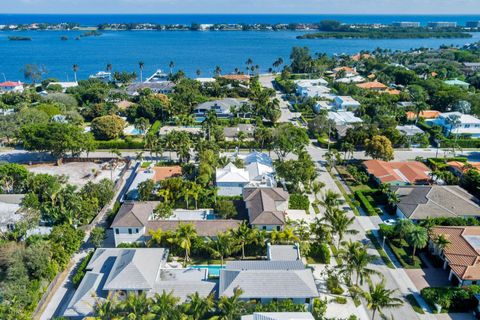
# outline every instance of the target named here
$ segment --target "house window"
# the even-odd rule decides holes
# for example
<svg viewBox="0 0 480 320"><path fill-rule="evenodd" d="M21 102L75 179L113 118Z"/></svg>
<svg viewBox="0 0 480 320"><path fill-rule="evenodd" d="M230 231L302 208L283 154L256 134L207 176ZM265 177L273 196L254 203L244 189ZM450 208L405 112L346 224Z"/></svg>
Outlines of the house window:
<svg viewBox="0 0 480 320"><path fill-rule="evenodd" d="M119 229L117 228L116 227L115 232L118 236L119 232Z"/></svg>
<svg viewBox="0 0 480 320"><path fill-rule="evenodd" d="M131 236L132 232L132 229L129 228L128 231L128 232Z"/></svg>
<svg viewBox="0 0 480 320"><path fill-rule="evenodd" d="M470 128L470 124L467 124L463 126L466 128Z"/></svg>
<svg viewBox="0 0 480 320"><path fill-rule="evenodd" d="M306 298L305 301L305 303L310 303L310 298Z"/></svg>
<svg viewBox="0 0 480 320"><path fill-rule="evenodd" d="M136 232L137 233L139 233L139 229L137 227Z"/></svg>
<svg viewBox="0 0 480 320"><path fill-rule="evenodd" d="M472 285L477 285L477 281L472 281Z"/></svg>
<svg viewBox="0 0 480 320"><path fill-rule="evenodd" d="M264 227L263 225L262 230L266 230L267 229L265 225Z"/></svg>
<svg viewBox="0 0 480 320"><path fill-rule="evenodd" d="M276 227L277 231L280 231L281 227L279 226Z"/></svg>

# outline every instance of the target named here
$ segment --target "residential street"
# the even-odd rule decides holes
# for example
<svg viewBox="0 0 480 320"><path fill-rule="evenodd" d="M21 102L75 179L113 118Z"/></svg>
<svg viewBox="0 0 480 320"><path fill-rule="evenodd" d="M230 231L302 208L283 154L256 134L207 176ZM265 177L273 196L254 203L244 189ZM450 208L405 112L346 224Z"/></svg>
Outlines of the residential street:
<svg viewBox="0 0 480 320"><path fill-rule="evenodd" d="M71 267L62 281L61 284L56 287L56 291L51 296L51 298L39 319L42 320L48 320L63 313L69 301L75 292L71 279L75 273L82 260L91 248L91 245L87 241L89 237L89 233L86 233L85 242L82 246L79 252L74 255L71 260L73 263ZM125 173L123 177L122 182L111 202L107 206L107 210L103 211L105 213L114 206L115 202L123 195L125 185L129 182L135 167L133 163L130 168ZM106 223L107 215L103 214L94 226L100 226L108 228L105 224Z"/></svg>
<svg viewBox="0 0 480 320"><path fill-rule="evenodd" d="M358 241L370 245L369 253L378 257L370 267L382 274L386 282L386 288L398 290L399 297L404 297L411 293L418 295L418 292L411 280L403 269L389 269L383 262L374 246L370 242L366 236L366 234L369 230L378 229L378 224L381 223L381 218L377 216L371 217L361 216L356 218L352 228L358 231L357 235L348 236L346 240ZM313 141L307 148L307 150L317 164L319 176L318 180L326 184L324 190L331 190L337 193L341 194L341 192L330 174L326 170L323 156L328 151L314 145ZM436 319L432 314L419 315L415 311L406 300L402 308L387 310L383 312L389 317L391 313L395 319ZM410 150L408 151L399 151L395 152L396 159L401 160L412 159L418 156L435 156L435 150ZM335 316L339 313L343 315L342 311L345 307L342 305L331 303L329 307L328 315ZM284 122L296 122L295 116L290 111L286 112L282 107L282 120L287 120ZM371 314L362 300L363 305L356 309L356 315L361 318L365 318L365 309L371 318ZM261 81L264 86L272 88L271 81L272 77L261 77ZM345 204L344 209L348 212L351 217L355 215L349 206ZM353 156L356 158L364 158L363 152L358 152ZM379 277L373 276L374 281L379 281ZM335 266L335 259L332 258L332 265ZM277 97L281 95L277 92ZM367 288L364 283L364 288Z"/></svg>

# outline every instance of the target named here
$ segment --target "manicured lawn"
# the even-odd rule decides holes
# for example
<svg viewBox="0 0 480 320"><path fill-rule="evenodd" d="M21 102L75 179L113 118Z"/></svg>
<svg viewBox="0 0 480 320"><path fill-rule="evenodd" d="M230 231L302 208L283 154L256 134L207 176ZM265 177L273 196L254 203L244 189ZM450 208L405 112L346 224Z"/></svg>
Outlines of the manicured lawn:
<svg viewBox="0 0 480 320"><path fill-rule="evenodd" d="M420 314L424 314L425 313L423 309L422 309L413 295L414 294L410 294L406 296L406 299L410 304L414 310L416 312Z"/></svg>
<svg viewBox="0 0 480 320"><path fill-rule="evenodd" d="M388 244L392 251L395 255L404 268L409 269L415 269L426 268L427 266L422 263L421 259L417 255L412 262L412 250L405 240L402 239L401 242L397 241L386 240L386 244Z"/></svg>
<svg viewBox="0 0 480 320"><path fill-rule="evenodd" d="M334 257L337 264L337 265L341 266L343 263L343 262L338 256L338 252L336 248L333 244L331 244L329 245L333 256Z"/></svg>
<svg viewBox="0 0 480 320"><path fill-rule="evenodd" d="M342 184L332 175L331 174L332 178L342 194L347 203L350 207L356 216L360 216L360 214L358 210L354 204L350 201L350 197L349 196L346 192Z"/></svg>
<svg viewBox="0 0 480 320"><path fill-rule="evenodd" d="M367 237L371 240L378 252L383 261L387 266L388 267L392 269L396 269L395 268L392 262L385 251L382 248L376 237L370 231L367 233Z"/></svg>

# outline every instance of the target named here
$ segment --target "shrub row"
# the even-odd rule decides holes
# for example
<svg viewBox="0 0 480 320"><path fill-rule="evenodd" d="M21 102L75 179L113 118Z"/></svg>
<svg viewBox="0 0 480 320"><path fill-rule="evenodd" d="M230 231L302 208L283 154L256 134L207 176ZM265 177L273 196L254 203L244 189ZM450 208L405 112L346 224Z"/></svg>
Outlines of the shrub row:
<svg viewBox="0 0 480 320"><path fill-rule="evenodd" d="M161 122L160 120L156 120L150 128L149 132L148 130L148 135L156 135L159 131L161 127Z"/></svg>
<svg viewBox="0 0 480 320"><path fill-rule="evenodd" d="M467 287L428 287L421 290L421 293L426 302L430 304L435 311L435 304L440 305L443 312L470 312L475 308L478 302L475 297L475 295L480 293L480 286L476 285L472 285Z"/></svg>
<svg viewBox="0 0 480 320"><path fill-rule="evenodd" d="M97 149L143 149L144 145L143 141L133 140L127 139L125 140L119 139L115 140L101 141L97 141L98 145Z"/></svg>
<svg viewBox="0 0 480 320"><path fill-rule="evenodd" d="M304 210L308 211L309 209L310 202L308 198L308 196L300 194L291 194L289 200L289 209L300 210Z"/></svg>
<svg viewBox="0 0 480 320"><path fill-rule="evenodd" d="M323 243L316 243L311 245L309 251L308 255L313 258L316 262L325 264L329 264L330 262L331 257L330 250L327 244Z"/></svg>
<svg viewBox="0 0 480 320"><path fill-rule="evenodd" d="M441 142L441 147L444 148L449 148L455 145L456 145L462 148L480 148L480 139L457 139L455 142L455 139L446 139Z"/></svg>
<svg viewBox="0 0 480 320"><path fill-rule="evenodd" d="M79 285L85 275L86 271L86 268L92 256L94 251L92 251L87 254L87 255L82 261L77 270L75 274L72 278L72 282L75 288L78 288Z"/></svg>
<svg viewBox="0 0 480 320"><path fill-rule="evenodd" d="M355 192L355 196L360 203L362 208L366 211L367 215L372 216L377 215L377 211L375 207L373 207L369 200L367 198L362 191L358 190L356 191Z"/></svg>

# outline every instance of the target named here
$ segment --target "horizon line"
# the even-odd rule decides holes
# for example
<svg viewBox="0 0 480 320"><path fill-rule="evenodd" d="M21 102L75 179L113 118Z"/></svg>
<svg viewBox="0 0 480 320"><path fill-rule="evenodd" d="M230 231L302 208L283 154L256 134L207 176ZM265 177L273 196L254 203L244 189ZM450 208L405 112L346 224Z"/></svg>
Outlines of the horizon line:
<svg viewBox="0 0 480 320"><path fill-rule="evenodd" d="M70 13L66 12L60 13L47 12L31 13L24 13L14 12L10 13L0 13L0 15L71 15L233 15L284 15L282 16L309 15L311 16L318 15L358 16L453 16L478 16L480 21L480 13L407 13L403 14L389 13L337 13L333 12L325 13L250 13L246 12L232 13L214 13L216 12L208 13L195 13L191 12L181 13L149 13L145 12L141 13L128 13L114 12L110 13L102 12L88 12Z"/></svg>

